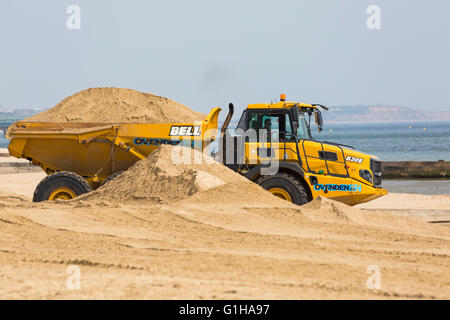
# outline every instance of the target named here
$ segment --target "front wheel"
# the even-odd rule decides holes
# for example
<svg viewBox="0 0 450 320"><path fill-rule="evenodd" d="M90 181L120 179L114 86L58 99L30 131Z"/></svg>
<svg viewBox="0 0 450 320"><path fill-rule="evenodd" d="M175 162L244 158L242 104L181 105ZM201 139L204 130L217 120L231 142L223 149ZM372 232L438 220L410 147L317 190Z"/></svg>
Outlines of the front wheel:
<svg viewBox="0 0 450 320"><path fill-rule="evenodd" d="M92 191L92 188L86 180L78 174L72 172L60 171L62 172L57 172L48 176L41 181L36 188L33 197L33 202L51 201L58 200L70 200L82 194Z"/></svg>
<svg viewBox="0 0 450 320"><path fill-rule="evenodd" d="M276 175L270 176L262 176L255 182L274 195L284 200L300 205L306 204L309 200L305 188L303 184L299 179L292 175L287 173L277 173Z"/></svg>

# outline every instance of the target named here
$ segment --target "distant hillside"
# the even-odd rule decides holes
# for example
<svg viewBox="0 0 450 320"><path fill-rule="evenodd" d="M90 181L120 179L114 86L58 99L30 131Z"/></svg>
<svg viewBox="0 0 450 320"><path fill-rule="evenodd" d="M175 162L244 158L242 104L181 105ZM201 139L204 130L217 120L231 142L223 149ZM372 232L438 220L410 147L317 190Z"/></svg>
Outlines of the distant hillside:
<svg viewBox="0 0 450 320"><path fill-rule="evenodd" d="M331 106L329 111L322 112L325 121L350 121L373 122L378 122L385 121L389 122L393 121L412 120L430 121L441 120L450 120L450 111L422 111L404 107L386 106L364 106Z"/></svg>
<svg viewBox="0 0 450 320"><path fill-rule="evenodd" d="M21 120L28 117L36 114L43 111L43 109L18 109L11 111L5 111L4 109L0 109L0 121L14 121Z"/></svg>

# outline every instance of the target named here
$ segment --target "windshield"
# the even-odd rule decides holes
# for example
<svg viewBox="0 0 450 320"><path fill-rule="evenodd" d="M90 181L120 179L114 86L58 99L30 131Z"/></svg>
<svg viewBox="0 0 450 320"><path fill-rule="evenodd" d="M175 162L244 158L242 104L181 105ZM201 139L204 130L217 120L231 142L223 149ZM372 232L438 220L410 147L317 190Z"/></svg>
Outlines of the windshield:
<svg viewBox="0 0 450 320"><path fill-rule="evenodd" d="M299 121L297 132L297 138L298 140L307 139L311 139L311 136L309 127L305 117L304 114L299 112L298 115Z"/></svg>

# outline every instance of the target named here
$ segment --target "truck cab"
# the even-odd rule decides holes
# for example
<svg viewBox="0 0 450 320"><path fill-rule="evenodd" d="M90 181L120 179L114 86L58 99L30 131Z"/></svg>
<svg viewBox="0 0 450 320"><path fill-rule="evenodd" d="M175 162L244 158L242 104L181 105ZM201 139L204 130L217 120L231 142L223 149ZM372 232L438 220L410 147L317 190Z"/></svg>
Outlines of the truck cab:
<svg viewBox="0 0 450 320"><path fill-rule="evenodd" d="M233 135L227 133L227 120L222 128L223 136L221 155L224 164L262 186L270 192L283 199L301 205L319 196L323 196L350 205L366 202L387 194L386 190L381 187L381 163L377 157L356 150L352 147L337 143L316 140L311 134L311 122L313 118L320 134L323 126L323 120L320 108L328 110L324 105L296 102L287 102L283 94L278 103L269 103L251 104L246 107L240 119Z"/></svg>

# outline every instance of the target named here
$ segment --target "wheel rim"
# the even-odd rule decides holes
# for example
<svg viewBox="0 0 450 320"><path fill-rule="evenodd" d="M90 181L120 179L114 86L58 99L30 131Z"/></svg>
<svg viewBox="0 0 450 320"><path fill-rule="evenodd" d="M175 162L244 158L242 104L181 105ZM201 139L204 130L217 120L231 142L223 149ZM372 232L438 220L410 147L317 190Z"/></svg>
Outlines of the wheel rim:
<svg viewBox="0 0 450 320"><path fill-rule="evenodd" d="M276 187L274 188L270 188L268 191L272 193L274 195L284 200L292 202L292 200L290 194L285 190L281 188Z"/></svg>
<svg viewBox="0 0 450 320"><path fill-rule="evenodd" d="M54 190L50 195L48 200L52 201L57 200L68 200L72 199L76 197L76 195L74 191L70 189L65 187L61 187Z"/></svg>

